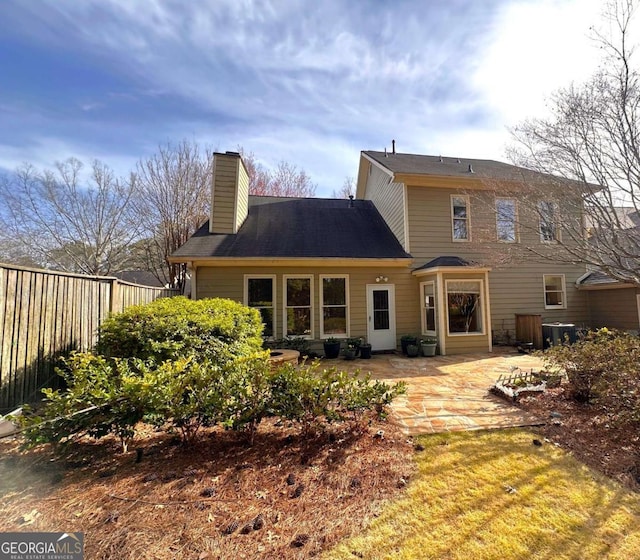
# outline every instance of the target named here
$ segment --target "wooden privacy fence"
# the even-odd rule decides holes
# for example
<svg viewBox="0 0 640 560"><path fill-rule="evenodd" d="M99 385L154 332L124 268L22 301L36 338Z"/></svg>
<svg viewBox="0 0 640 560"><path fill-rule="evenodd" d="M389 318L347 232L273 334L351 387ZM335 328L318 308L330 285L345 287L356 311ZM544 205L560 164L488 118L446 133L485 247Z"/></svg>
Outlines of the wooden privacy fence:
<svg viewBox="0 0 640 560"><path fill-rule="evenodd" d="M88 350L95 344L98 328L110 313L119 312L130 306L147 303L159 298L178 295L177 290L136 285L110 277L101 277L34 269L0 263L0 414L4 414L20 404L37 400L43 387L55 385L56 377L54 370L56 359L72 350Z"/></svg>

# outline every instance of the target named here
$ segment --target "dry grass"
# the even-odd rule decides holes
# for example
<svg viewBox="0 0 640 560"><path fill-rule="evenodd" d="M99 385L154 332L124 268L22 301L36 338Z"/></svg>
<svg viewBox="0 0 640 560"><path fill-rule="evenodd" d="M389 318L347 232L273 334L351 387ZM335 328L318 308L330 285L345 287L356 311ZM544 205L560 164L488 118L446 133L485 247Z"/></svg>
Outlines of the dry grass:
<svg viewBox="0 0 640 560"><path fill-rule="evenodd" d="M362 431L344 424L314 438L306 439L296 430L263 422L252 447L235 434L218 430L205 431L196 446L185 448L170 436L149 431L137 443L144 449L141 462L136 463L136 449L122 455L115 441L83 441L74 445L72 455L56 459L47 447L20 454L15 443L0 443L0 531L85 531L86 559L167 559L308 558L363 529L379 512L382 504L402 493L400 480L413 474L413 444L392 425L374 422ZM248 524L261 515L265 526L249 530ZM230 535L224 535L224 529L237 522L238 526ZM385 430L384 438L374 437L379 429Z"/></svg>
<svg viewBox="0 0 640 560"><path fill-rule="evenodd" d="M640 496L583 465L553 444L533 445L533 439L540 437L522 429L490 432L471 432L422 437L419 441L427 448L417 455L419 473L409 486L406 495L386 508L364 533L346 541L324 555L325 560L364 558L479 560L486 559L552 559L599 560L607 558L628 559L640 557Z"/></svg>

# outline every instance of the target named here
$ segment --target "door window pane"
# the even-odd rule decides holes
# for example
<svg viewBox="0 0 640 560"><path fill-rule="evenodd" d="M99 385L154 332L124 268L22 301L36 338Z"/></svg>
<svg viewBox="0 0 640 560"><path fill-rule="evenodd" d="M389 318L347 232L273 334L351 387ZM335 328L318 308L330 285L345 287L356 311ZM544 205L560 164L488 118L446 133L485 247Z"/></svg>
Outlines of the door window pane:
<svg viewBox="0 0 640 560"><path fill-rule="evenodd" d="M374 330L386 330L390 328L389 305L389 294L387 290L373 290L373 326Z"/></svg>

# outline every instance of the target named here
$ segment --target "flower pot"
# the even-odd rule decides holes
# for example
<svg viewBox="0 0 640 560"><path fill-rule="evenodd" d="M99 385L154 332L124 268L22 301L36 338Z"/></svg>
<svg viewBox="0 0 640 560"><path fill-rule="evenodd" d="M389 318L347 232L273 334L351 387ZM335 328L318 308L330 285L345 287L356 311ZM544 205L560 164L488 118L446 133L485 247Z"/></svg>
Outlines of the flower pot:
<svg viewBox="0 0 640 560"><path fill-rule="evenodd" d="M348 348L344 350L344 356L346 360L355 360L357 353L357 348Z"/></svg>
<svg viewBox="0 0 640 560"><path fill-rule="evenodd" d="M360 347L360 358L363 359L370 359L371 357L372 348L370 344L362 344Z"/></svg>
<svg viewBox="0 0 640 560"><path fill-rule="evenodd" d="M324 342L324 354L327 359L335 359L339 357L341 344L339 340L335 342Z"/></svg>
<svg viewBox="0 0 640 560"><path fill-rule="evenodd" d="M419 356L420 351L420 347L415 344L409 344L407 347L407 356L410 357L415 357Z"/></svg>
<svg viewBox="0 0 640 560"><path fill-rule="evenodd" d="M406 355L408 354L407 349L409 345L417 345L417 338L409 335L405 335L401 337L401 345L402 353Z"/></svg>
<svg viewBox="0 0 640 560"><path fill-rule="evenodd" d="M428 357L432 357L436 355L437 343L429 343L423 342L421 345L422 352L423 356Z"/></svg>

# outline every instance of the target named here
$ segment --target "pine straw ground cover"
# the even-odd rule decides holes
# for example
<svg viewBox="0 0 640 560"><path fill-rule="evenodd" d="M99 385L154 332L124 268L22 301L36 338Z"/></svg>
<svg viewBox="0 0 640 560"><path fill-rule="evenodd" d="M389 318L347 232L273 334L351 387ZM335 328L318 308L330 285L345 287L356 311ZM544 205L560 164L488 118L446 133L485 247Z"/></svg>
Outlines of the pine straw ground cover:
<svg viewBox="0 0 640 560"><path fill-rule="evenodd" d="M374 420L367 426L335 425L315 437L306 438L296 429L263 421L252 446L236 433L214 429L204 430L196 443L187 448L170 435L144 430L132 450L123 455L116 440L82 440L73 444L70 454L57 458L47 446L20 453L17 441L0 441L0 531L84 531L86 559L166 559L309 558L366 526L379 512L384 503L397 497L414 471L413 444L396 426Z"/></svg>

